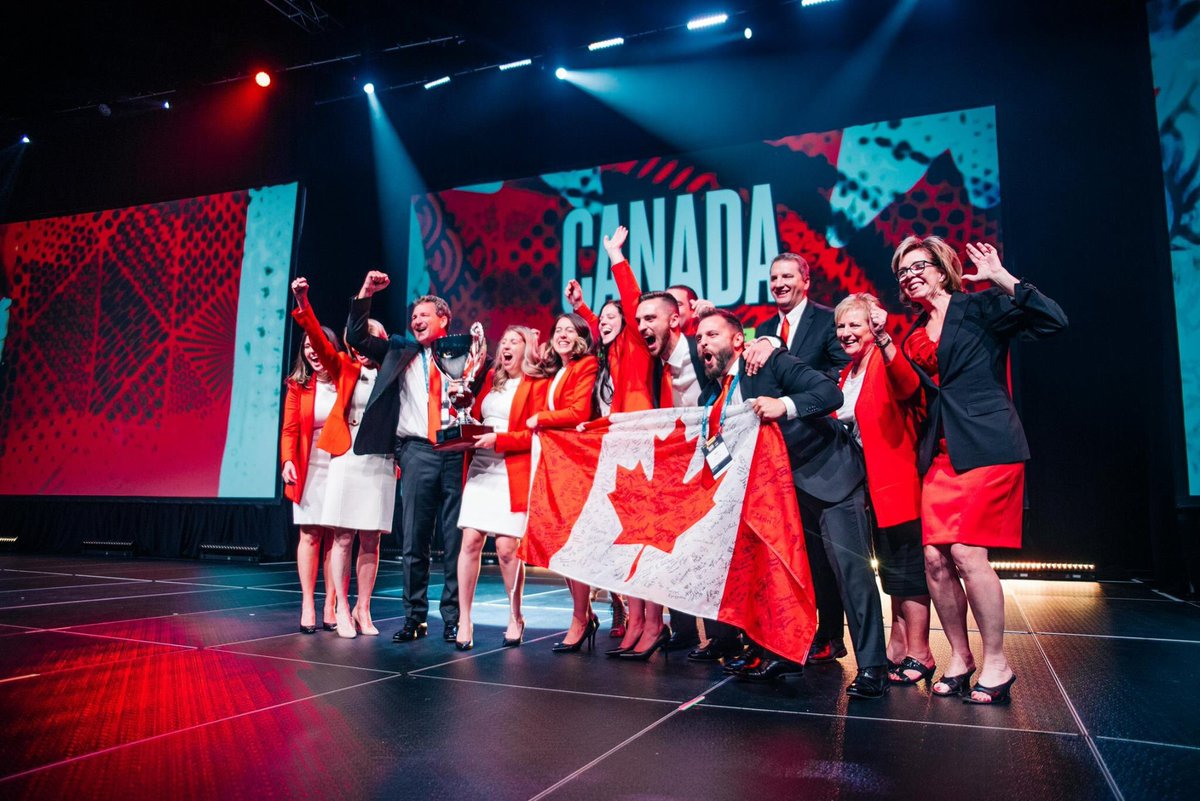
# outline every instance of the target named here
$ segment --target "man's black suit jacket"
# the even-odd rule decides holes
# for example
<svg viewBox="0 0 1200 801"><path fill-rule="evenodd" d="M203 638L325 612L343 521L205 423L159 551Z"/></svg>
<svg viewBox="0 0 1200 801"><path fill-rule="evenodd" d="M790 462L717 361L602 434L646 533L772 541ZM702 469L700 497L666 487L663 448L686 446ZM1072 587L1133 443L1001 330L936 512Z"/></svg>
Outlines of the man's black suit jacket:
<svg viewBox="0 0 1200 801"><path fill-rule="evenodd" d="M837 338L833 310L816 303L810 297L792 338L792 344L787 352L812 368L836 380L842 367L850 361ZM779 336L780 317L778 313L757 328L758 336Z"/></svg>
<svg viewBox="0 0 1200 801"><path fill-rule="evenodd" d="M865 480L865 468L861 453L844 425L831 416L843 403L843 394L832 379L777 348L754 376L746 374L744 360L741 365L739 384L743 400L759 397L790 398L798 414L795 420L780 419L778 423L787 446L795 485L801 491L823 502L836 503L846 498Z"/></svg>

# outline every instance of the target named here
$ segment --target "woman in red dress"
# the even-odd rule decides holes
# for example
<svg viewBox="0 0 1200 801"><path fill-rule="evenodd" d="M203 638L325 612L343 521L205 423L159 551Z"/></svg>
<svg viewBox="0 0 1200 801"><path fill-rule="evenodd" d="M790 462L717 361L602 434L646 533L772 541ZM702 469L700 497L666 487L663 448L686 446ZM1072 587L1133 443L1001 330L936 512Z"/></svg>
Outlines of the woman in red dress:
<svg viewBox="0 0 1200 801"><path fill-rule="evenodd" d="M527 427L535 431L542 428L573 429L593 417L593 394L599 363L592 353L593 341L589 326L578 314L560 314L556 320L541 363L541 371L550 381L547 389L545 408L527 419ZM557 653L579 651L585 640L592 649L600 622L591 609L590 587L582 582L566 579L573 600L573 617L566 636L551 649ZM520 554L524 557L528 552L530 537L523 538Z"/></svg>
<svg viewBox="0 0 1200 801"><path fill-rule="evenodd" d="M904 298L922 311L901 347L920 377L926 393L928 414L919 442L918 466L923 475L921 519L930 593L952 650L950 660L932 691L939 696L962 696L965 702L983 704L1007 702L1016 677L1003 654L1004 600L1002 587L988 560L988 547L1019 548L1021 541L1025 461L1030 457L1028 447L1007 382L1009 343L1015 337L1034 339L1051 335L1067 327L1067 318L1059 306L1028 283L1018 280L1004 268L993 245L982 243L965 246L976 272L965 276L958 256L941 238L909 236L897 247L891 264ZM968 641L966 619L968 605L976 618L983 643L983 666L977 666ZM963 281L994 283L981 292L963 293ZM978 681L973 687L968 683L978 667Z"/></svg>

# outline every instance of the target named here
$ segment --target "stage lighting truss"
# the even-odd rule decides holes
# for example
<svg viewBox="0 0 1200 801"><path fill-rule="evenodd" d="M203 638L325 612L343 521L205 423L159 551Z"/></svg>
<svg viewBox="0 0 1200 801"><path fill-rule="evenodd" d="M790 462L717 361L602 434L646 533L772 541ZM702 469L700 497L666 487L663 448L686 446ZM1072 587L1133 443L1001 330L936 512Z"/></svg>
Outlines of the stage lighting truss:
<svg viewBox="0 0 1200 801"><path fill-rule="evenodd" d="M331 22L336 23L329 13L311 0L264 0L268 5L280 13L303 30L311 34L325 30Z"/></svg>

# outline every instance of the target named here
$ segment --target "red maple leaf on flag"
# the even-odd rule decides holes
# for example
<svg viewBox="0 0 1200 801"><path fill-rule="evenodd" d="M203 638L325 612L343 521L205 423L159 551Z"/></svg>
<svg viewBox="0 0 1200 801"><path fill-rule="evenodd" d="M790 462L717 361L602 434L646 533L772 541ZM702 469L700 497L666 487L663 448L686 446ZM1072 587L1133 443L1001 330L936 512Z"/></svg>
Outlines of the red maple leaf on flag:
<svg viewBox="0 0 1200 801"><path fill-rule="evenodd" d="M715 505L713 497L725 475L714 480L707 462L690 481L683 481L695 453L696 438L686 439L683 419L677 419L674 429L664 438L656 438L654 445L653 479L648 479L642 461L631 470L618 465L615 488L608 496L622 524L622 530L613 544L631 544L643 546L635 558L626 581L631 581L646 546L653 546L666 553L671 553L678 537L706 515Z"/></svg>

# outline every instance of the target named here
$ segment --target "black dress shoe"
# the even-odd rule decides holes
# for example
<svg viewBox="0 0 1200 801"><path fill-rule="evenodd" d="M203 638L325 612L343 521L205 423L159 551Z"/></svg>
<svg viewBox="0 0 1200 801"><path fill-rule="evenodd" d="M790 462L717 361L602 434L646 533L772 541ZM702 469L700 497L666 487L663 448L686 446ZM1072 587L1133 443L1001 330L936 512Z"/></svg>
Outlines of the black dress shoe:
<svg viewBox="0 0 1200 801"><path fill-rule="evenodd" d="M699 644L699 636L694 632L689 633L681 632L676 632L672 634L666 646L666 650L674 650L691 649L696 648Z"/></svg>
<svg viewBox="0 0 1200 801"><path fill-rule="evenodd" d="M764 655L761 649L756 646L750 646L743 653L732 658L726 661L723 666L723 672L730 675L739 675L743 671L758 668L764 660Z"/></svg>
<svg viewBox="0 0 1200 801"><path fill-rule="evenodd" d="M715 662L732 658L740 654L742 649L737 643L720 643L714 640L710 640L709 644L701 648L694 649L688 653L687 660L701 662Z"/></svg>
<svg viewBox="0 0 1200 801"><path fill-rule="evenodd" d="M890 688L887 664L876 666L872 666L859 669L855 679L846 689L846 694L852 697L868 699L875 699L882 698Z"/></svg>
<svg viewBox="0 0 1200 801"><path fill-rule="evenodd" d="M810 649L807 661L808 664L817 664L828 663L847 656L847 650L842 640L830 640L823 642L814 642Z"/></svg>
<svg viewBox="0 0 1200 801"><path fill-rule="evenodd" d="M393 636L393 642L405 642L412 641L427 636L428 631L428 627L426 623L407 620L401 630L397 631Z"/></svg>
<svg viewBox="0 0 1200 801"><path fill-rule="evenodd" d="M751 669L743 669L737 677L759 682L771 682L789 676L800 676L803 672L803 666L788 660L771 658L763 660L759 666Z"/></svg>
<svg viewBox="0 0 1200 801"><path fill-rule="evenodd" d="M443 640L447 642L455 642L457 638L459 627L457 622L446 624L443 630Z"/></svg>

